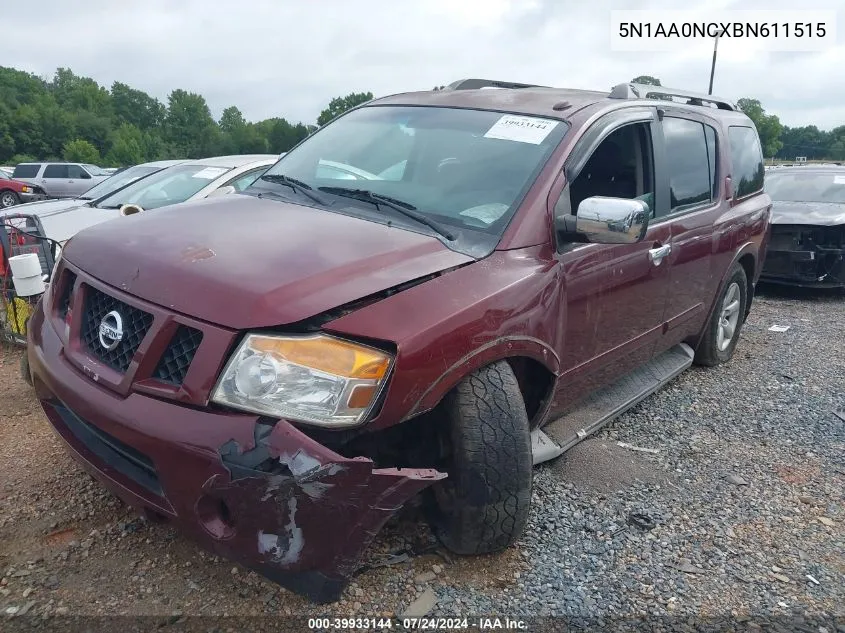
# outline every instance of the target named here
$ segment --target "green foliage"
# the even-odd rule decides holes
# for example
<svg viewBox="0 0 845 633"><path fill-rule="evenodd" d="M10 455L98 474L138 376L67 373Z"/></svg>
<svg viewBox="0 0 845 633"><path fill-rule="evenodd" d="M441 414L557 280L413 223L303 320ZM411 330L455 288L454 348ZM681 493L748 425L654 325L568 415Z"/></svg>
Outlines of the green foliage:
<svg viewBox="0 0 845 633"><path fill-rule="evenodd" d="M322 126L352 108L373 99L373 95L370 91L365 93L352 93L344 97L337 97L331 100L328 107L322 111L317 120L317 125Z"/></svg>
<svg viewBox="0 0 845 633"><path fill-rule="evenodd" d="M661 83L659 79L655 77L647 75L638 76L631 80L631 83L644 84L646 85L661 86Z"/></svg>
<svg viewBox="0 0 845 633"><path fill-rule="evenodd" d="M780 138L783 131L783 127L779 119L776 115L767 115L759 100L748 98L743 98L738 100L737 107L753 121L757 129L763 149L764 156L769 157L774 157L783 146Z"/></svg>
<svg viewBox="0 0 845 633"><path fill-rule="evenodd" d="M62 154L63 159L70 162L77 162L95 164L100 163L100 155L96 148L90 143L83 139L76 139L66 143L63 147Z"/></svg>

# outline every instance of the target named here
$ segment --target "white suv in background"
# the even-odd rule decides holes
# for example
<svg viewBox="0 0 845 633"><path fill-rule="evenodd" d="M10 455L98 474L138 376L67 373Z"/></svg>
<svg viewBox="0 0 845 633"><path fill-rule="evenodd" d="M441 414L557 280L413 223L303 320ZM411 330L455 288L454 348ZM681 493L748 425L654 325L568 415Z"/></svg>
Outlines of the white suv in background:
<svg viewBox="0 0 845 633"><path fill-rule="evenodd" d="M79 197L92 187L111 175L103 169L97 166L89 164L60 162L19 163L15 168L12 177L16 180L41 187L49 198L72 198Z"/></svg>

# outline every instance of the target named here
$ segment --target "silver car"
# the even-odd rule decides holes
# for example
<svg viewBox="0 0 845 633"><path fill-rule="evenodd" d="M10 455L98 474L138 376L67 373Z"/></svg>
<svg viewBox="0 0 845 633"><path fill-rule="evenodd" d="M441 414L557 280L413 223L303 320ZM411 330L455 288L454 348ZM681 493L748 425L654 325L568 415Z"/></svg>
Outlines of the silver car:
<svg viewBox="0 0 845 633"><path fill-rule="evenodd" d="M17 180L30 184L40 186L49 198L74 198L80 196L97 184L110 176L108 172L95 165L79 163L57 162L20 163L15 167L12 177Z"/></svg>

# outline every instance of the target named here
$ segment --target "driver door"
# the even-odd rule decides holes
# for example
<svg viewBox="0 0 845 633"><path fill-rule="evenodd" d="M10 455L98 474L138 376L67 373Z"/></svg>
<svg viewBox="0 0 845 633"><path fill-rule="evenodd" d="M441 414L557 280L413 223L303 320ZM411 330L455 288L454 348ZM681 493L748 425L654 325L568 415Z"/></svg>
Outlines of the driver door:
<svg viewBox="0 0 845 633"><path fill-rule="evenodd" d="M558 255L564 287L560 314L564 315L559 343L562 373L552 408L553 413L561 413L570 405L650 360L661 336L669 285L669 266L665 259L672 229L665 225L650 226L643 241L632 244L567 243L565 238L559 238ZM613 113L598 121L574 149L567 167L569 180L556 204L556 215L567 213L575 214L581 201L594 195L643 200L648 204L653 214L660 191L655 176L662 145L655 136L659 131L654 107L633 112Z"/></svg>

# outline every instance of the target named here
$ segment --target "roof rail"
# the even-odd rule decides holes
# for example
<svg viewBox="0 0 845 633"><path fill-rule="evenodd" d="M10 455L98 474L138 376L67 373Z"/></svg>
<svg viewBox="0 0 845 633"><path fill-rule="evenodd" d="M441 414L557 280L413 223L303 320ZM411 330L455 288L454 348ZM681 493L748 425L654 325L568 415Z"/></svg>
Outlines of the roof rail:
<svg viewBox="0 0 845 633"><path fill-rule="evenodd" d="M612 88L609 98L618 99L653 99L672 100L676 98L687 99L687 105L707 106L711 104L718 109L736 111L737 107L733 102L716 96L659 86L631 83L621 83Z"/></svg>
<svg viewBox="0 0 845 633"><path fill-rule="evenodd" d="M467 90L485 88L498 88L519 89L541 87L547 87L536 85L484 79L470 78L456 81L448 85L445 89L456 90Z"/></svg>

